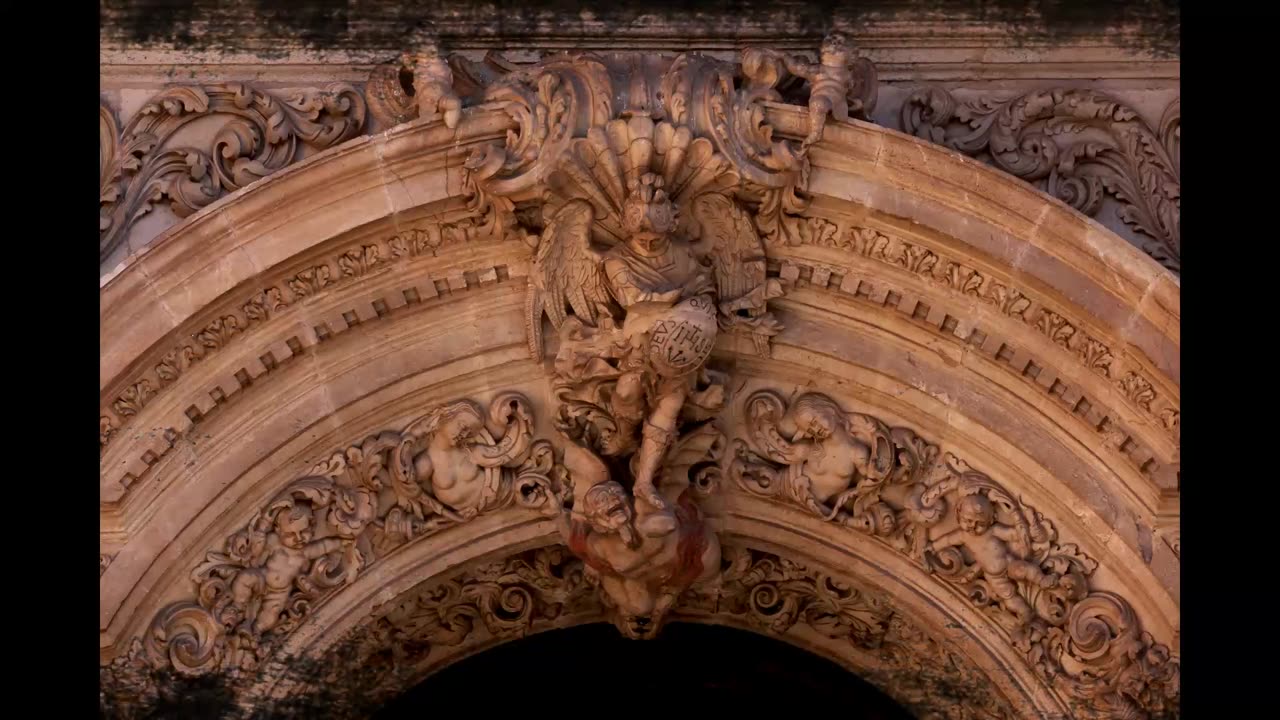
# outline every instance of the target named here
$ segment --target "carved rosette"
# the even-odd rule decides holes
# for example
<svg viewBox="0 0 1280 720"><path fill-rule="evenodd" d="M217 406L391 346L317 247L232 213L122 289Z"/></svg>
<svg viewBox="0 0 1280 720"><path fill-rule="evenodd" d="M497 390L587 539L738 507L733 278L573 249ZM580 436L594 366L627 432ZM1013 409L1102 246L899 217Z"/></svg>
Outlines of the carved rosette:
<svg viewBox="0 0 1280 720"><path fill-rule="evenodd" d="M549 476L553 460L550 443L533 440L532 419L526 399L513 393L503 393L494 398L487 411L469 400L439 406L401 431L384 431L327 458L280 492L239 531L228 537L221 551L211 552L191 573L196 597L166 607L154 619L143 643L150 663L189 677L216 671L234 676L254 670L276 645L335 589L350 582L387 552L414 538L430 535L480 515L513 506L539 508L556 489Z"/></svg>
<svg viewBox="0 0 1280 720"><path fill-rule="evenodd" d="M246 84L232 83L207 87L185 86L171 87L152 97L118 133L112 111L100 104L100 260L105 260L124 240L131 225L157 203L167 200L177 217L186 217L212 202L296 161L299 143L323 149L355 137L365 128L365 100L351 85L335 84L322 91L301 91L282 99ZM227 119L216 135L211 146L198 148L171 143L179 131L198 120L213 116Z"/></svg>
<svg viewBox="0 0 1280 720"><path fill-rule="evenodd" d="M930 87L914 92L902 106L902 130L972 156L987 156L996 167L1025 180L1042 184L1046 191L1091 216L1100 211L1104 196L1110 195L1120 202L1119 219L1145 238L1144 250L1171 271L1180 272L1180 99L1171 103L1154 129L1134 110L1100 92L1086 89L1055 89L1036 91L1008 99L982 97L963 103L942 88Z"/></svg>
<svg viewBox="0 0 1280 720"><path fill-rule="evenodd" d="M869 416L845 411L831 399L817 394L802 395L789 404L772 391L759 391L748 397L743 406L743 436L734 440L728 476L747 493L787 503L890 545L919 563L922 568L956 587L1007 631L1010 639L1044 680L1075 701L1083 718L1155 718L1176 715L1179 695L1179 659L1142 629L1130 605L1119 595L1091 588L1090 578L1098 564L1072 544L1060 544L1055 528L1040 513L1006 491L999 483L906 428L892 428Z"/></svg>

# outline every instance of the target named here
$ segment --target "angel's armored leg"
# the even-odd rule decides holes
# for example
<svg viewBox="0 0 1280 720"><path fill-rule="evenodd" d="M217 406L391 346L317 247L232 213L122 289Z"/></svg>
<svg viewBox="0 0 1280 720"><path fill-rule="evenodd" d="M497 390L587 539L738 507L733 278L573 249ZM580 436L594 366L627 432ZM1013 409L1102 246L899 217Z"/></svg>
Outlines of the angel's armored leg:
<svg viewBox="0 0 1280 720"><path fill-rule="evenodd" d="M642 442L638 455L633 493L636 497L645 500L657 510L666 510L666 504L656 490L654 481L675 433L676 423L687 393L685 390L672 390L658 399L652 413L644 425Z"/></svg>

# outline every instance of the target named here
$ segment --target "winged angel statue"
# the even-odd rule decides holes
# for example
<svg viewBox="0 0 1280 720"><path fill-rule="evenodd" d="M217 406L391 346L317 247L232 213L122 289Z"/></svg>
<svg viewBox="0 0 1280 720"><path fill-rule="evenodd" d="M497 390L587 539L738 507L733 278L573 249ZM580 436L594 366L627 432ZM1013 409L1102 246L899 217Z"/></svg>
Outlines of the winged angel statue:
<svg viewBox="0 0 1280 720"><path fill-rule="evenodd" d="M531 273L527 320L533 357L543 358L542 322L544 314L560 334L553 381L560 404L559 424L570 438L604 456L619 458L631 455L632 494L656 508L667 507L654 485L682 420L701 421L713 416L724 403L723 382L705 368L719 331L743 333L763 348L780 327L765 307L768 300L783 293L778 280L767 278L765 250L751 220L729 194L738 179L706 139L693 139L689 129L638 117L614 120L577 141L548 182L554 191L544 210L545 223Z"/></svg>
<svg viewBox="0 0 1280 720"><path fill-rule="evenodd" d="M632 638L653 637L665 612L686 587L713 582L720 572L720 546L700 506L713 488L724 437L714 424L725 398L724 377L706 367L719 333L739 334L763 353L780 326L767 310L767 301L782 294L780 281L767 278L764 247L752 220L731 196L739 178L707 139L694 139L689 129L637 115L594 128L574 143L552 172L529 285L528 336L533 357L543 359L543 317L557 330L552 383L558 403L556 425L570 440L563 453L565 480L551 503L567 545L584 561L623 633ZM565 512L563 502L573 499L572 512Z"/></svg>

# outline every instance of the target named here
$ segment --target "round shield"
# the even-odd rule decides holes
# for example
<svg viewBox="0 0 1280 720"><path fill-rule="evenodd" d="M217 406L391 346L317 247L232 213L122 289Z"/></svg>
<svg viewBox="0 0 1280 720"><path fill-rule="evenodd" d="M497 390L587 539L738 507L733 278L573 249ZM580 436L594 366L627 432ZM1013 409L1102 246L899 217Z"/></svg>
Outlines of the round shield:
<svg viewBox="0 0 1280 720"><path fill-rule="evenodd" d="M715 308L709 299L704 296L697 296L686 300L675 306L653 325L650 334L650 347L649 358L655 370L661 375L667 377L678 377L698 369L710 355L714 345L717 327Z"/></svg>

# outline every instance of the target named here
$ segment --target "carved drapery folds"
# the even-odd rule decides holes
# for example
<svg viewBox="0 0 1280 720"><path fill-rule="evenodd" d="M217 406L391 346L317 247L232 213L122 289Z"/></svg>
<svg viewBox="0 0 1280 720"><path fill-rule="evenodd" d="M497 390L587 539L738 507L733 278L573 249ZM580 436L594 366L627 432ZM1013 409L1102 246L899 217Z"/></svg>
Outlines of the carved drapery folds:
<svg viewBox="0 0 1280 720"><path fill-rule="evenodd" d="M296 161L300 143L323 149L353 138L365 129L365 100L355 88L339 83L320 91L301 91L282 99L246 84L232 83L207 87L187 86L168 88L150 99L119 132L111 110L100 104L100 262L123 242L131 225L157 203L167 200L178 217L185 217L222 197ZM207 148L171 144L175 134L196 120L217 116L228 118Z"/></svg>
<svg viewBox="0 0 1280 720"><path fill-rule="evenodd" d="M1034 91L1009 99L982 98L962 103L944 89L929 86L912 94L902 108L903 130L970 155L987 155L995 166L1021 179L1044 183L1044 190L1090 216L1098 212L1106 194L1122 203L1118 218L1146 239L1142 248L1171 271L1180 272L1180 100L1174 100L1166 109L1157 128L1153 129L1134 110L1100 92L1086 89L1055 89Z"/></svg>
<svg viewBox="0 0 1280 720"><path fill-rule="evenodd" d="M526 399L506 392L493 399L487 411L467 400L440 405L401 431L384 431L327 458L288 486L190 573L197 592L193 600L172 604L155 617L144 641L152 661L187 675L251 670L333 589L350 582L377 559L404 542L512 505L535 507L545 504L551 492L552 449L545 441L533 441L532 418Z"/></svg>
<svg viewBox="0 0 1280 720"><path fill-rule="evenodd" d="M1098 564L1072 544L1059 544L1055 528L1041 514L982 473L906 428L891 428L869 415L847 412L830 398L810 392L789 403L771 391L758 391L746 399L742 412L743 437L733 439L728 475L737 486L750 493L784 502L883 542L912 558L924 569L956 587L1007 631L1011 641L1046 682L1077 702L1084 717L1162 717L1177 710L1180 661L1142 629L1129 604L1116 594L1091 588L1089 579Z"/></svg>

